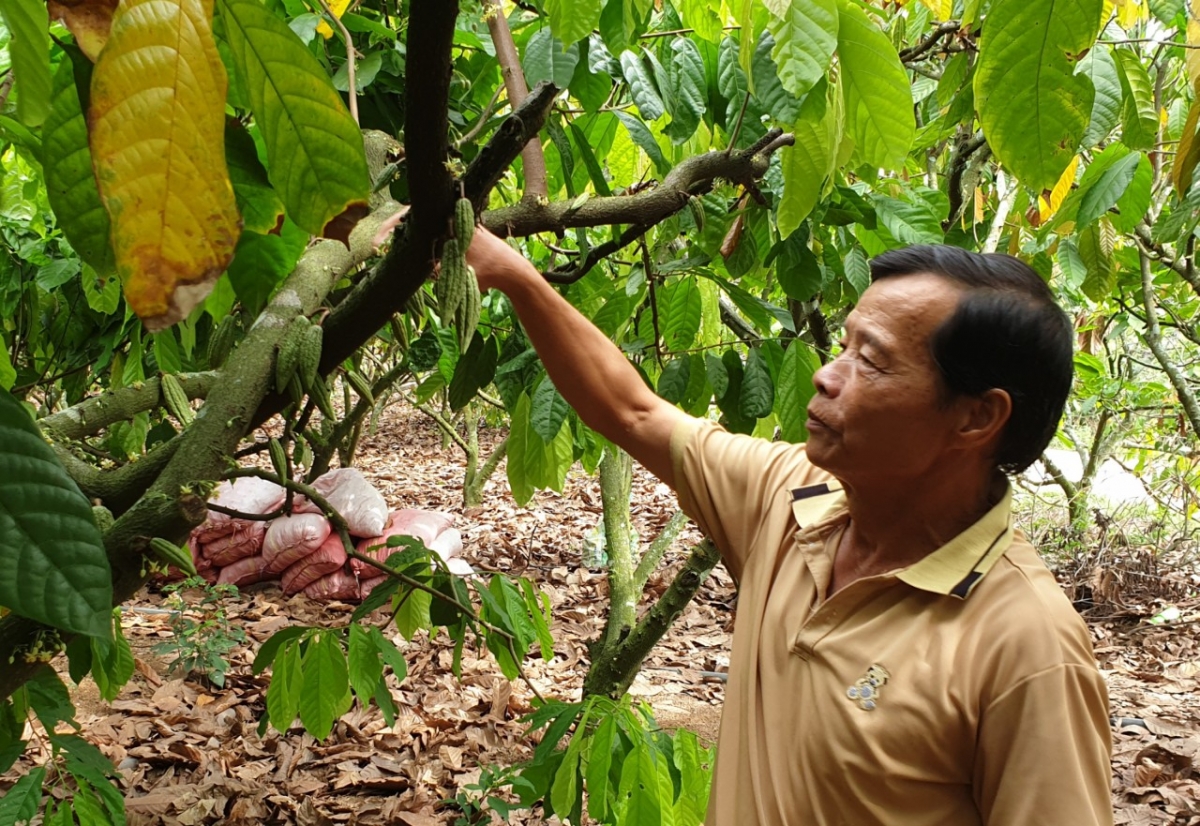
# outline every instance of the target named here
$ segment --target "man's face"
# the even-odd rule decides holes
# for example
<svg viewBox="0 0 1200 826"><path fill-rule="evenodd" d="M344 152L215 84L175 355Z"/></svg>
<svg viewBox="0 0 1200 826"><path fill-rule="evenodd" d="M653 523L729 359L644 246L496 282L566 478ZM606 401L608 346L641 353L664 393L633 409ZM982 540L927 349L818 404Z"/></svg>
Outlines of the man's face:
<svg viewBox="0 0 1200 826"><path fill-rule="evenodd" d="M847 482L888 477L915 478L930 470L950 450L960 417L957 405L942 405L942 381L930 350L930 337L954 310L963 291L943 277L923 274L888 278L872 284L847 319L841 353L813 376L817 391L809 405L807 456L814 463Z"/></svg>

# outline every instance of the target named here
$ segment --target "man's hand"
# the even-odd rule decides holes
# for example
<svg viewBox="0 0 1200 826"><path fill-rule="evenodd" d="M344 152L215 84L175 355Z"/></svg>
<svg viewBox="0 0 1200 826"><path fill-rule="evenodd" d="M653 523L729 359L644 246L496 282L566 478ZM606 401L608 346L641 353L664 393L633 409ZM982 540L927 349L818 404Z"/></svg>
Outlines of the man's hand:
<svg viewBox="0 0 1200 826"><path fill-rule="evenodd" d="M538 276L536 270L524 256L512 249L509 245L482 226L477 226L470 246L467 252L467 263L475 269L480 290L485 291L494 287L506 293L508 288L519 280Z"/></svg>

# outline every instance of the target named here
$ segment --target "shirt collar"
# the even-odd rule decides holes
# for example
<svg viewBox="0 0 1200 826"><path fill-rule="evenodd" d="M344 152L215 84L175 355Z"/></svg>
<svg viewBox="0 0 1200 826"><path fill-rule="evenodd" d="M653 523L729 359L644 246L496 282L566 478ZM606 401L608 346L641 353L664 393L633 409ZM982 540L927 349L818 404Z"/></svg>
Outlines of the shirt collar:
<svg viewBox="0 0 1200 826"><path fill-rule="evenodd" d="M1013 532L1011 522L1011 487L1006 479L1002 497L981 519L941 547L916 563L896 573L897 578L914 588L965 599L1007 549L1011 543ZM790 490L794 518L801 529L818 526L829 521L845 509L845 495L839 482L831 481Z"/></svg>

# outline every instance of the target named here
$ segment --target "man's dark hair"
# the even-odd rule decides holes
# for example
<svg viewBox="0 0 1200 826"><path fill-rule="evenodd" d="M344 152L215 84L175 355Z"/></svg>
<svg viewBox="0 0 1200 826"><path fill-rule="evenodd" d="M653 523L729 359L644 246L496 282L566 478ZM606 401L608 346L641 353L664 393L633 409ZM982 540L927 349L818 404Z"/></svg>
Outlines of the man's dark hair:
<svg viewBox="0 0 1200 826"><path fill-rule="evenodd" d="M979 395L994 387L1005 390L1012 399L1012 415L1001 435L994 463L1005 473L1020 473L1037 460L1054 436L1070 390L1073 374L1073 336L1071 323L1044 282L1033 269L1014 257L1000 254L977 254L952 246L917 245L884 253L870 261L872 280L927 273L943 277L966 290L953 313L931 337L931 350L950 395Z"/></svg>

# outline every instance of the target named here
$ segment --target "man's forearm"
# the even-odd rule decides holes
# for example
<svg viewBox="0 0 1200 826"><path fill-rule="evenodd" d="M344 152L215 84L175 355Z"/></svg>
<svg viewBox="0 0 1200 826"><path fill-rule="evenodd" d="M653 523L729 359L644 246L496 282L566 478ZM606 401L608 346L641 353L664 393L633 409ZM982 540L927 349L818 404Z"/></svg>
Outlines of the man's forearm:
<svg viewBox="0 0 1200 826"><path fill-rule="evenodd" d="M498 286L508 297L557 389L587 425L617 444L623 444L623 437L635 423L638 415L658 400L625 356L596 326L567 301L528 264L528 271L516 274Z"/></svg>

